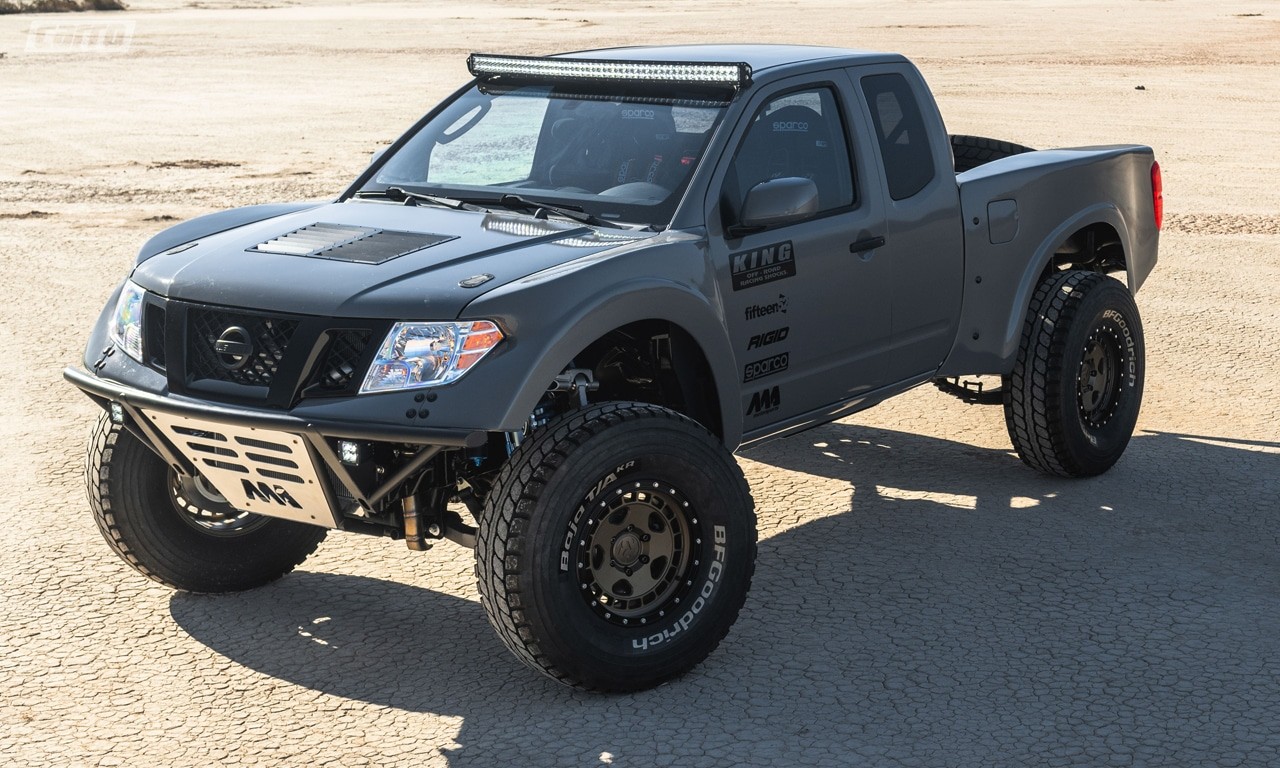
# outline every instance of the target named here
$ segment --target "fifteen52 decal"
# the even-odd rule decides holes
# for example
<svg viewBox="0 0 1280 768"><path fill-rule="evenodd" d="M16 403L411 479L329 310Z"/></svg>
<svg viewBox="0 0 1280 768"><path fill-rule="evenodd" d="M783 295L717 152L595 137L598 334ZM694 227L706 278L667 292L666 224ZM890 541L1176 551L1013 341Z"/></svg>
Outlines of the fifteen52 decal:
<svg viewBox="0 0 1280 768"><path fill-rule="evenodd" d="M796 269L792 241L787 241L748 251L732 254L730 260L733 291L736 291L765 284L796 275Z"/></svg>

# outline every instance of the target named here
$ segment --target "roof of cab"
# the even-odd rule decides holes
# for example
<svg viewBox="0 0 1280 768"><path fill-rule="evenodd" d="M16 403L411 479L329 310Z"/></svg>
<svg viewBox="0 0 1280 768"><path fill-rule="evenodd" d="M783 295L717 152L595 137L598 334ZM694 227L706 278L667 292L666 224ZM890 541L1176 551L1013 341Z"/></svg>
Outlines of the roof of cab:
<svg viewBox="0 0 1280 768"><path fill-rule="evenodd" d="M759 44L709 44L705 45L680 45L621 47L571 52L556 55L556 57L632 61L709 63L746 63L757 73L774 67L828 59L854 59L861 63L901 62L905 60L900 54L864 51L822 46Z"/></svg>

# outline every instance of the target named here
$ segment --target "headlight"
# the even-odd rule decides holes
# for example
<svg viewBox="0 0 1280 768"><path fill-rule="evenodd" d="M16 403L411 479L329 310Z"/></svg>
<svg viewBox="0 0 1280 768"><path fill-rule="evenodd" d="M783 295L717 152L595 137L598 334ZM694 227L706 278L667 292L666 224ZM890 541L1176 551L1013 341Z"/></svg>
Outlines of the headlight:
<svg viewBox="0 0 1280 768"><path fill-rule="evenodd" d="M398 323L393 326L374 359L360 389L361 393L380 392L425 387L449 383L461 377L504 338L495 323L488 321L471 321L456 323Z"/></svg>
<svg viewBox="0 0 1280 768"><path fill-rule="evenodd" d="M142 328L141 317L145 290L130 281L126 281L114 311L110 328L110 339L123 351L136 361L142 362Z"/></svg>

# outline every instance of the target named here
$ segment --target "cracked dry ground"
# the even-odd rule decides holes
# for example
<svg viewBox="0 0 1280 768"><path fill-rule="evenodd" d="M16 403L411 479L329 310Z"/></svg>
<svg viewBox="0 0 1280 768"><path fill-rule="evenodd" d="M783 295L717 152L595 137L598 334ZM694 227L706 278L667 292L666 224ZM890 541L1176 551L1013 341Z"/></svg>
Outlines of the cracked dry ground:
<svg viewBox="0 0 1280 768"><path fill-rule="evenodd" d="M0 161L0 358L7 362L0 423L0 532L0 762L26 766L475 765L1265 766L1280 763L1280 398L1275 348L1280 336L1280 196L1273 184L1280 155L1277 23L1247 3L1140 3L1112 12L1108 3L1005 2L998 19L977 15L978 3L796 3L747 9L719 0L655 14L643 4L493 2L260 9L207 2L197 9L140 0L125 18L138 21L132 52L118 57L23 55L26 20L0 16L0 106L6 151ZM705 665L660 689L627 697L574 694L521 667L498 643L477 605L469 553L446 543L423 556L389 542L334 534L298 572L263 590L217 598L173 594L129 572L103 544L87 512L79 473L92 407L59 378L140 242L164 222L234 205L329 195L379 146L465 77L462 56L470 48L530 52L657 40L700 41L740 38L749 36L902 50L919 61L953 130L1048 146L1130 140L1154 145L1164 166L1170 218L1158 268L1139 296L1149 347L1147 400L1130 451L1106 477L1070 482L1037 476L1011 456L999 409L965 406L930 389L740 457L758 503L762 541L754 586L738 626Z"/></svg>

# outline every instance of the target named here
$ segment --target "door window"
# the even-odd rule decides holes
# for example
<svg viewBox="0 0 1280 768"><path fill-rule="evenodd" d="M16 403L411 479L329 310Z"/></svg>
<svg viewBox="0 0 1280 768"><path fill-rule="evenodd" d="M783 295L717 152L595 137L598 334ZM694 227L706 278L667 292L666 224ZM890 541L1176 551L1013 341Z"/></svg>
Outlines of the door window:
<svg viewBox="0 0 1280 768"><path fill-rule="evenodd" d="M848 143L835 94L827 86L785 93L767 102L758 110L746 132L726 177L724 190L725 204L732 213L739 213L750 189L761 182L784 177L800 177L812 180L818 188L820 213L853 206L855 196Z"/></svg>

